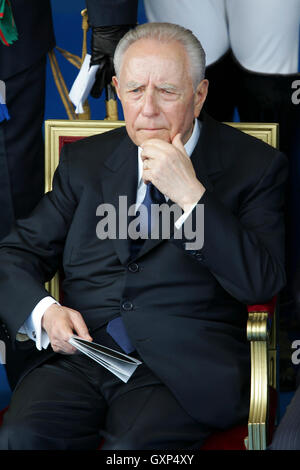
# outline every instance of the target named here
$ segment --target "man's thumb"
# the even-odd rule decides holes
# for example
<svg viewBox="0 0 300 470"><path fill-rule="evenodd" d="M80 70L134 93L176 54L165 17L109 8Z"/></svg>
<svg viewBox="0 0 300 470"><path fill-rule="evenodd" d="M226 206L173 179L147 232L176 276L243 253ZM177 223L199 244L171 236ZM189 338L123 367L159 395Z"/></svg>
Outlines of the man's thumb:
<svg viewBox="0 0 300 470"><path fill-rule="evenodd" d="M73 325L77 335L89 341L92 341L92 339L90 335L87 327L81 315L80 315L73 317Z"/></svg>
<svg viewBox="0 0 300 470"><path fill-rule="evenodd" d="M177 134L176 134L172 141L172 145L174 145L177 149L181 151L185 149L184 148L183 144L181 140L181 134L179 133Z"/></svg>

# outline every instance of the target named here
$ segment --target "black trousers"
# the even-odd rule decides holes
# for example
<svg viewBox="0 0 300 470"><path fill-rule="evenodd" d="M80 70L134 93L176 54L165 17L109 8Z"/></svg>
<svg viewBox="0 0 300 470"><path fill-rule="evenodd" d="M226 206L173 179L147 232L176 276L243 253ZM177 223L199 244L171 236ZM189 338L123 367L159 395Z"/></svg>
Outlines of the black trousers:
<svg viewBox="0 0 300 470"><path fill-rule="evenodd" d="M42 130L44 118L46 57L44 57L27 69L10 78L5 80L6 92L6 101L11 120L0 123L0 203L1 207L0 216L0 239L8 233L14 220L28 215L33 209L44 193L44 146Z"/></svg>
<svg viewBox="0 0 300 470"><path fill-rule="evenodd" d="M230 50L217 61L206 68L206 76L209 81L209 92L204 107L211 116L220 121L232 121L235 107L238 109L241 122L252 122L279 123L279 149L289 156L293 148L295 136L299 132L300 124L300 106L292 102L292 94L294 90L291 85L300 78L300 73L287 75L255 73L240 66Z"/></svg>
<svg viewBox="0 0 300 470"><path fill-rule="evenodd" d="M3 425L0 429L0 450L82 450L97 449L101 445L103 450L178 449L176 448L199 449L211 432L209 428L196 421L184 411L171 392L152 372L144 363L139 366L126 384L92 360L82 354L68 355L58 355L29 373L20 383L13 394L9 410L5 415ZM94 340L113 348L121 350L103 328L93 335ZM132 356L139 357L135 351Z"/></svg>
<svg viewBox="0 0 300 470"><path fill-rule="evenodd" d="M209 80L209 91L206 99L204 105L205 110L215 119L221 122L229 122L233 121L235 107L237 106L239 77L239 68L230 50L219 59L219 60L206 67L205 77Z"/></svg>

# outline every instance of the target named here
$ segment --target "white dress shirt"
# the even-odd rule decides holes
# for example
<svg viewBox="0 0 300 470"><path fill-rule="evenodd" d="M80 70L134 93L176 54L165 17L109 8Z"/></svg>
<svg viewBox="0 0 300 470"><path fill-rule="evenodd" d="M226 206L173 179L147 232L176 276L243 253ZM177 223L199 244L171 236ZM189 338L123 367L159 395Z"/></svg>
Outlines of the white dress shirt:
<svg viewBox="0 0 300 470"><path fill-rule="evenodd" d="M46 349L50 343L49 338L45 330L41 326L42 319L43 315L47 309L49 307L54 303L60 305L55 299L50 296L47 296L40 301L36 306L22 326L19 331L19 333L25 334L36 343L36 346L38 350ZM147 186L142 179L143 169L143 162L141 158L141 153L142 149L139 146L138 151L138 184L136 202L136 210L144 200ZM200 127L201 123L196 119L192 134L184 147L188 156L190 157L198 141L200 134ZM176 228L179 229L195 206L195 204L187 211L182 214L175 224ZM169 199L165 196L167 201Z"/></svg>

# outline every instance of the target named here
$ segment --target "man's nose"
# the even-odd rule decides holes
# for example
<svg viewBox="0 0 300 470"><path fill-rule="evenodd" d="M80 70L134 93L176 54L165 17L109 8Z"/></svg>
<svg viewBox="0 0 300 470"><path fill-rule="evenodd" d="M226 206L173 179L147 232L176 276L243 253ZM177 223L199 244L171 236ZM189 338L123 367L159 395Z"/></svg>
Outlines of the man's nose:
<svg viewBox="0 0 300 470"><path fill-rule="evenodd" d="M159 110L159 105L158 107L157 99L154 92L147 91L144 96L144 98L142 110L143 115L147 116L148 117L158 114Z"/></svg>

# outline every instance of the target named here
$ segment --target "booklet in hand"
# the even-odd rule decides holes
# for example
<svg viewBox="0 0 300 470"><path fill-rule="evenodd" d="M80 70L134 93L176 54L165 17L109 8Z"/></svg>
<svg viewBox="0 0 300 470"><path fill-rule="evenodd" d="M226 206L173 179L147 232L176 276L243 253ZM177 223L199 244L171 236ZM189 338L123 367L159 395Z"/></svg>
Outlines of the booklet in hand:
<svg viewBox="0 0 300 470"><path fill-rule="evenodd" d="M77 336L70 337L69 343L75 347L81 352L97 362L114 374L124 382L126 383L132 375L136 369L142 362L125 354L102 345L85 340Z"/></svg>

